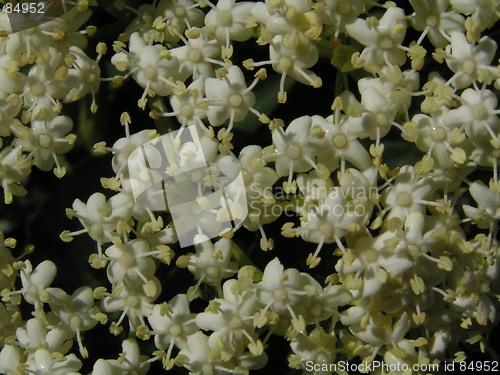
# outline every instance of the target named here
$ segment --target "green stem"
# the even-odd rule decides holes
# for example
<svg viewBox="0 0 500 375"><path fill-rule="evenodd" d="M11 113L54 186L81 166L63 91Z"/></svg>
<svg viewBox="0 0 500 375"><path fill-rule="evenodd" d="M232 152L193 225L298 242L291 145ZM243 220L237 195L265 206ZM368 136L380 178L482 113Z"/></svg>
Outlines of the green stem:
<svg viewBox="0 0 500 375"><path fill-rule="evenodd" d="M320 39L313 39L312 42L318 49L320 58L324 58L329 60L330 61L332 57L332 48L329 40L322 38L318 38Z"/></svg>
<svg viewBox="0 0 500 375"><path fill-rule="evenodd" d="M254 267L256 271L253 277L253 278L255 282L259 282L262 280L263 274L263 273L247 255L233 240L232 242L231 252L233 260L237 261L240 267L247 265L250 265Z"/></svg>

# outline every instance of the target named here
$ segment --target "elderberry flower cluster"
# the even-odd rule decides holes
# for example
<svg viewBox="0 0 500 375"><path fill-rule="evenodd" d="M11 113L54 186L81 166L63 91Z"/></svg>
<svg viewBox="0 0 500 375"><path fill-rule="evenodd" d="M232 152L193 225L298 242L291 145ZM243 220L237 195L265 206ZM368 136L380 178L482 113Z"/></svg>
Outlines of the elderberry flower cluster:
<svg viewBox="0 0 500 375"><path fill-rule="evenodd" d="M0 75L2 84L0 90L0 184L3 188L5 203L11 204L14 196L23 196L28 193L22 184L34 166L43 171L53 171L58 178L62 178L66 172L62 156L73 148L77 136L72 132L75 120L63 114L63 103L72 103L87 95L92 95L91 111L96 112L95 93L99 91L101 79L99 61L106 52L106 46L98 43L96 59L89 57L84 50L87 45L87 37L93 35L97 29L93 26L83 27L92 14L87 1L77 1L66 5L71 6L70 10L61 16L18 32L12 32L13 25L8 22L13 20L12 7L0 12Z"/></svg>
<svg viewBox="0 0 500 375"><path fill-rule="evenodd" d="M460 348L467 343L486 353L489 336L499 320L500 282L500 182L497 175L500 152L500 69L494 27L500 19L500 0L411 0L404 2L361 0L155 0L135 7L133 1L119 0L109 7L78 0L59 18L13 33L6 10L0 13L0 179L6 205L28 194L23 185L34 166L62 178L66 173L62 155L71 151L81 131L77 119L64 105L91 96L90 113L98 112L100 86L110 82L110 91L128 86L136 108L112 113L113 122L123 125L123 137L94 144L94 154L109 156L110 174L99 178L103 189L75 199L66 214L79 228L60 233L61 246L70 252L76 236L85 236L96 245L89 250L88 263L105 281L68 292L53 285L57 272L56 259L31 264L32 244L16 255L17 241L0 233L0 372L7 374L141 374L172 371L200 375L246 374L268 368L279 353L272 345L280 336L287 344L288 367L304 374L332 374L330 364L343 361L367 365L375 361L398 365L398 374L423 374L415 368L466 358ZM85 47L97 28L88 24L99 9L123 16L107 57L107 44L96 40L96 55ZM99 322L123 343L118 357L103 357L89 344ZM305 95L310 89L330 95L313 97L325 111L310 113ZM117 73L113 78L101 78L104 65ZM243 190L225 182L228 178L241 180ZM303 108L294 108L293 94L298 92ZM137 192L137 185L155 180L150 188ZM133 167L138 154L147 162L140 168ZM180 273L189 281L175 282ZM413 161L400 154L418 155Z"/></svg>

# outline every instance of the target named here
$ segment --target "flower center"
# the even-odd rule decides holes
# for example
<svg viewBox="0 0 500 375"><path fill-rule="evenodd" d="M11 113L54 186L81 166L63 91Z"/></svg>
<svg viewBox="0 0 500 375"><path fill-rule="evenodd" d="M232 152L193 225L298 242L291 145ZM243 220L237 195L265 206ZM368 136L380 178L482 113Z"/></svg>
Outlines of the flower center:
<svg viewBox="0 0 500 375"><path fill-rule="evenodd" d="M125 145L122 150L122 155L123 153L124 158L127 158L135 151L136 147L134 144L130 143L126 145Z"/></svg>
<svg viewBox="0 0 500 375"><path fill-rule="evenodd" d="M474 73L476 69L476 63L474 59L472 58L466 58L462 64L462 68L465 73L470 75Z"/></svg>
<svg viewBox="0 0 500 375"><path fill-rule="evenodd" d="M236 330L241 328L242 326L242 322L238 315L233 315L230 319L228 323L228 328L231 330Z"/></svg>
<svg viewBox="0 0 500 375"><path fill-rule="evenodd" d="M33 284L29 286L28 291L27 293L30 298L31 296L31 299L38 299L38 288L34 285Z"/></svg>
<svg viewBox="0 0 500 375"><path fill-rule="evenodd" d="M53 144L53 139L51 135L49 134L41 134L38 139L39 146L45 149L50 148Z"/></svg>
<svg viewBox="0 0 500 375"><path fill-rule="evenodd" d="M318 317L322 314L323 310L323 304L319 301L310 306L309 311L313 316Z"/></svg>
<svg viewBox="0 0 500 375"><path fill-rule="evenodd" d="M397 199L397 204L402 207L410 207L412 204L412 198L410 194L406 192L401 192L403 193L400 193Z"/></svg>
<svg viewBox="0 0 500 375"><path fill-rule="evenodd" d="M194 113L194 111L191 105L189 104L185 104L181 107L180 114L180 115L184 117L189 118L193 117Z"/></svg>
<svg viewBox="0 0 500 375"><path fill-rule="evenodd" d="M136 308L140 305L140 301L139 297L134 295L131 295L126 298L126 305L131 308Z"/></svg>
<svg viewBox="0 0 500 375"><path fill-rule="evenodd" d="M275 289L273 292L273 299L278 302L283 302L288 296L288 295L285 289L280 287L280 288Z"/></svg>
<svg viewBox="0 0 500 375"><path fill-rule="evenodd" d="M77 329L80 328L83 322L81 317L78 315L73 315L72 317L71 315L70 322L69 320L70 325L73 329Z"/></svg>
<svg viewBox="0 0 500 375"><path fill-rule="evenodd" d="M221 271L219 267L214 266L210 265L212 266L207 266L205 269L205 274L208 281L214 282L219 280L221 273Z"/></svg>
<svg viewBox="0 0 500 375"><path fill-rule="evenodd" d="M293 67L293 61L290 57L286 56L281 56L279 59L279 64L278 62L279 68L283 71L288 71L292 69Z"/></svg>
<svg viewBox="0 0 500 375"><path fill-rule="evenodd" d="M290 159L297 160L301 158L302 156L303 150L301 146L299 144L295 143L290 143L292 144L289 144L286 150L286 154Z"/></svg>
<svg viewBox="0 0 500 375"><path fill-rule="evenodd" d="M227 11L223 11L219 13L218 18L219 24L224 27L227 27L232 26L233 20L233 18L231 12Z"/></svg>
<svg viewBox="0 0 500 375"><path fill-rule="evenodd" d="M428 15L426 19L426 24L429 26L434 27L438 25L439 21L439 16L436 14L432 13Z"/></svg>
<svg viewBox="0 0 500 375"><path fill-rule="evenodd" d="M135 267L137 264L137 262L135 258L132 254L128 253L124 253L120 258L120 263L124 268L129 269Z"/></svg>
<svg viewBox="0 0 500 375"><path fill-rule="evenodd" d="M486 106L482 104L477 104L472 107L472 114L475 119L480 121L481 120L486 120L489 116L489 112Z"/></svg>
<svg viewBox="0 0 500 375"><path fill-rule="evenodd" d="M195 48L196 49L191 49L188 54L188 56L189 60L193 63L199 63L202 61L203 57L203 55L199 49Z"/></svg>
<svg viewBox="0 0 500 375"><path fill-rule="evenodd" d="M185 8L181 6L177 6L174 11L175 16L179 18L184 18L186 16L186 12Z"/></svg>
<svg viewBox="0 0 500 375"><path fill-rule="evenodd" d="M337 134L333 139L333 143L334 147L338 148L342 148L346 147L347 143L347 137L343 134Z"/></svg>
<svg viewBox="0 0 500 375"><path fill-rule="evenodd" d="M88 84L91 84L96 82L97 81L97 77L94 73L90 71L86 71L83 75L83 81Z"/></svg>
<svg viewBox="0 0 500 375"><path fill-rule="evenodd" d="M394 47L394 43L390 36L386 35L383 35L379 38L378 43L378 44L381 49L388 50L393 48Z"/></svg>
<svg viewBox="0 0 500 375"><path fill-rule="evenodd" d="M151 24L154 20L155 18L156 17L151 14L152 13L146 12L142 15L142 19L145 25L146 24Z"/></svg>
<svg viewBox="0 0 500 375"><path fill-rule="evenodd" d="M409 254L407 255L413 259L417 259L420 255L421 253L421 249L419 245L412 243L408 245L406 249L406 253Z"/></svg>
<svg viewBox="0 0 500 375"><path fill-rule="evenodd" d="M367 263L374 263L379 259L379 255L377 251L374 249L370 249L368 250L367 250L364 256L364 259L365 257Z"/></svg>
<svg viewBox="0 0 500 375"><path fill-rule="evenodd" d="M152 66L148 66L144 71L144 75L147 80L154 80L157 78L158 72L156 68Z"/></svg>
<svg viewBox="0 0 500 375"><path fill-rule="evenodd" d="M436 127L432 132L431 137L433 141L439 143L439 142L443 142L447 138L447 134L446 130L442 127Z"/></svg>
<svg viewBox="0 0 500 375"><path fill-rule="evenodd" d="M101 236L103 233L103 229L101 224L96 222L92 224L89 233L90 235L96 237Z"/></svg>
<svg viewBox="0 0 500 375"><path fill-rule="evenodd" d="M384 126L387 125L388 121L388 119L387 115L383 112L380 111L376 113L374 117L376 125L380 126Z"/></svg>
<svg viewBox="0 0 500 375"><path fill-rule="evenodd" d="M168 331L170 335L175 337L181 334L182 332L182 328L179 324L175 323L176 324L171 325Z"/></svg>
<svg viewBox="0 0 500 375"><path fill-rule="evenodd" d="M30 91L33 96L42 96L45 92L45 87L41 82L37 81L30 86Z"/></svg>
<svg viewBox="0 0 500 375"><path fill-rule="evenodd" d="M352 8L351 4L347 1L343 1L345 2L340 2L337 6L337 12L342 15L345 15L351 12Z"/></svg>
<svg viewBox="0 0 500 375"><path fill-rule="evenodd" d="M236 93L229 95L228 102L229 106L235 108L239 107L242 103L243 100L240 94Z"/></svg>
<svg viewBox="0 0 500 375"><path fill-rule="evenodd" d="M328 222L324 222L319 225L319 232L325 237L329 237L334 230L334 228L332 224Z"/></svg>

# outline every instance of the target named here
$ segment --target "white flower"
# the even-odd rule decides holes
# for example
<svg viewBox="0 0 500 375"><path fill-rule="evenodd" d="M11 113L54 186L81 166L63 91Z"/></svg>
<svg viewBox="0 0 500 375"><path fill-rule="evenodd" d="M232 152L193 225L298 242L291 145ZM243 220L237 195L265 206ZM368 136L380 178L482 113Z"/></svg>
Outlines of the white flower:
<svg viewBox="0 0 500 375"><path fill-rule="evenodd" d="M187 337L196 332L198 328L195 323L196 314L191 313L188 298L186 294L178 294L170 300L168 304L155 305L151 313L148 317L148 321L153 329L154 337L154 341L157 348L163 350L168 349L167 354L167 361L169 361L174 345L179 348L183 348L187 347Z"/></svg>
<svg viewBox="0 0 500 375"><path fill-rule="evenodd" d="M463 33L457 32L452 32L450 44L446 48L447 55L446 62L451 71L456 74L449 80L456 89L466 88L476 81L483 81L490 70L492 75L496 76L495 68L489 66L493 60L497 47L496 41L486 36L482 37L479 41L477 45L468 42L466 37Z"/></svg>
<svg viewBox="0 0 500 375"><path fill-rule="evenodd" d="M63 323L63 327L76 333L78 343L81 355L85 358L88 357L88 353L82 342L81 333L83 331L89 330L97 324L98 320L96 316L100 311L98 307L94 306L93 290L89 287L80 287L74 292L72 296L67 298L67 300L59 304L51 304L52 311L60 318Z"/></svg>
<svg viewBox="0 0 500 375"><path fill-rule="evenodd" d="M22 153L22 148L18 147L14 148L12 146L8 146L0 151L0 184L4 191L4 198L6 203L9 204L13 202L13 195L18 196L23 196L27 194L26 189L21 185L21 181L24 177L28 176L31 170L31 162Z"/></svg>
<svg viewBox="0 0 500 375"><path fill-rule="evenodd" d="M175 48L170 50L170 53L178 59L180 63L179 71L182 78L192 76L194 81L201 78L213 77L214 71L212 64L222 65L223 63L215 59L220 53L220 46L216 40L209 40L207 36L200 30L195 31L193 30L190 35L198 34L196 38L192 37L192 38L185 39L185 45Z"/></svg>
<svg viewBox="0 0 500 375"><path fill-rule="evenodd" d="M326 144L326 140L317 137L310 132L316 127L319 127L326 121L318 116L302 116L292 121L288 126L285 131L279 126L272 134L273 143L277 151L276 168L278 175L283 176L288 176L291 181L293 172L306 172L317 167L315 160L317 155L321 154Z"/></svg>
<svg viewBox="0 0 500 375"><path fill-rule="evenodd" d="M140 100L140 106L143 107L144 101L150 90L156 94L162 96L166 96L172 93L173 88L179 88L175 81L179 73L179 60L169 52L166 47L160 44L150 45L141 37L139 33L135 32L130 36L129 53L120 47L119 52L112 57L111 61L120 71L130 70L138 84L145 89Z"/></svg>
<svg viewBox="0 0 500 375"><path fill-rule="evenodd" d="M499 18L498 10L499 10L498 2L494 0L490 1L478 0L449 0L455 10L469 16L473 22L473 28L477 28L479 32L482 31L493 26Z"/></svg>
<svg viewBox="0 0 500 375"><path fill-rule="evenodd" d="M195 242L196 254L190 253L186 254L187 266L198 282L197 286L202 282L220 288L222 279L228 278L237 272L237 264L231 260L231 249L232 241L228 239L222 238L214 244L204 235L197 235Z"/></svg>
<svg viewBox="0 0 500 375"><path fill-rule="evenodd" d="M127 27L123 33L126 38L135 32L137 32L142 38L148 42L159 42L164 37L160 31L153 27L153 23L160 15L158 11L157 7L150 4L143 4L136 10L134 10L136 17Z"/></svg>
<svg viewBox="0 0 500 375"><path fill-rule="evenodd" d="M350 308L342 313L341 320L343 324L348 326L352 334L369 344L376 346L392 343L396 344L402 340L411 326L411 320L405 311L398 320L394 323L390 320L386 319L382 313L369 311L363 307L359 306L355 306ZM365 316L368 318L363 318Z"/></svg>
<svg viewBox="0 0 500 375"><path fill-rule="evenodd" d="M210 125L215 126L221 126L225 121L229 120L228 131L230 131L234 122L239 122L245 119L249 110L255 105L255 96L252 91L253 85L247 87L244 76L240 68L236 66L232 66L227 70L227 74L220 79L216 78L206 78L205 85L206 96L209 101L209 108L207 114Z"/></svg>
<svg viewBox="0 0 500 375"><path fill-rule="evenodd" d="M278 94L278 101L282 103L286 102L286 94L284 88L286 76L290 76L299 82L318 88L322 86L322 79L314 73L308 69L315 65L319 58L319 53L317 47L312 44L309 39L299 36L297 44L294 48L287 47L283 36L277 35L271 40L269 54L270 58L269 62L256 63L252 66L258 66L264 63L270 63L275 71L281 75L280 86L280 90Z"/></svg>
<svg viewBox="0 0 500 375"><path fill-rule="evenodd" d="M17 93L22 90L26 79L26 76L19 71L19 66L21 65L18 61L7 55L0 55L0 79L2 83L1 91L3 91L8 94Z"/></svg>
<svg viewBox="0 0 500 375"><path fill-rule="evenodd" d="M49 21L25 30L10 34L7 39L5 48L5 52L11 57L19 61L23 61L23 65L29 62L33 63L35 59L41 51L48 49L51 44L51 38L50 34L57 26L57 22Z"/></svg>
<svg viewBox="0 0 500 375"><path fill-rule="evenodd" d="M165 22L165 33L166 41L171 42L177 42L186 29L190 29L192 27L202 27L204 20L204 13L199 9L197 9L195 2L191 0L160 0L157 5L157 11Z"/></svg>
<svg viewBox="0 0 500 375"><path fill-rule="evenodd" d="M420 113L415 115L412 119L412 124L416 125L415 129L418 133L415 142L420 151L427 152L427 155L432 155L434 161L441 167L445 169L454 169L457 162L461 162L460 157L461 150L465 150L469 151L472 147L470 140L466 138L464 132L457 128L457 124L453 124L449 117L448 112L440 110L431 117Z"/></svg>
<svg viewBox="0 0 500 375"><path fill-rule="evenodd" d="M318 327L308 334L302 333L291 340L290 346L295 355L289 358L290 366L296 368L306 369L307 364L313 363L316 367L335 363L338 351L336 348L337 342L334 332L328 333L321 327ZM318 375L328 374L328 372L319 371L309 372L309 371L303 373Z"/></svg>
<svg viewBox="0 0 500 375"><path fill-rule="evenodd" d="M59 352L63 354L67 353L71 348L73 344L73 339L72 341L73 334L68 332L66 329L60 327L56 327L49 329L45 323L38 319L32 318L27 321L25 327L19 327L16 331L17 340L22 348L30 352L34 352L38 347L45 347L52 352Z"/></svg>
<svg viewBox="0 0 500 375"><path fill-rule="evenodd" d="M397 217L403 220L412 212L418 211L424 213L426 204L437 205L437 203L428 201L434 190L431 178L423 177L417 174L412 166L403 166L394 181L393 185L386 188L382 194L382 203L385 207L383 212L389 211L388 218Z"/></svg>
<svg viewBox="0 0 500 375"><path fill-rule="evenodd" d="M315 3L314 8L320 17L322 22L326 25L332 25L337 32L345 32L345 26L355 21L362 12L364 11L365 5L363 0L323 0Z"/></svg>
<svg viewBox="0 0 500 375"><path fill-rule="evenodd" d="M40 263L34 270L29 260L25 260L25 267L20 270L20 274L22 283L22 289L19 291L27 302L34 305L36 310L42 309L44 303L53 302L51 296L56 294L59 290L55 288L49 288L57 273L57 269L55 265L52 261L46 260Z"/></svg>
<svg viewBox="0 0 500 375"><path fill-rule="evenodd" d="M128 166L129 158L136 149L150 141L157 136L157 132L151 129L146 129L133 134L130 134L128 130L128 126L126 126L126 131L127 133L125 137L119 139L114 143L112 148L103 147L103 151L112 151L114 154L112 162L113 172L123 180L129 177L127 168Z"/></svg>
<svg viewBox="0 0 500 375"><path fill-rule="evenodd" d="M221 343L224 345L223 356L230 358L234 355L243 351L246 345L253 349L258 347L256 343L258 339L253 325L254 315L260 307L253 291L249 291L238 294L233 293L231 289L236 285L237 281L233 279L225 282L223 286L223 298L218 298L211 301L211 305L202 313L196 314L196 325L203 330L208 331L215 331L210 335L209 346L213 348L220 347Z"/></svg>
<svg viewBox="0 0 500 375"><path fill-rule="evenodd" d="M88 94L92 94L94 105L95 103L95 94L99 91L100 81L101 81L100 76L101 71L98 63L102 57L101 53L96 60L90 59L79 47L71 46L67 58L71 63L72 69L68 69L67 84L71 89L65 97L65 101L76 101Z"/></svg>
<svg viewBox="0 0 500 375"><path fill-rule="evenodd" d="M123 373L127 373L141 375L145 375L148 371L150 366L150 362L148 362L148 356L140 354L140 350L136 340L131 338L122 341L122 353L120 356L121 361L118 359L118 366Z"/></svg>
<svg viewBox="0 0 500 375"><path fill-rule="evenodd" d="M208 3L212 8L205 17L205 25L213 30L215 36L219 43L224 44L226 51L225 55L229 58L232 56L232 51L231 40L242 42L247 40L252 36L253 32L252 27L247 27L250 23L248 16L250 16L254 3L245 1L236 4L236 0L219 0L214 7L209 1Z"/></svg>
<svg viewBox="0 0 500 375"><path fill-rule="evenodd" d="M198 126L200 129L207 130L201 119L207 118L208 105L208 101L204 96L204 78L201 77L195 80L189 85L184 93L180 95L170 95L170 103L174 112L168 113L161 113L160 116L176 116L179 122L183 127L194 124Z"/></svg>
<svg viewBox="0 0 500 375"><path fill-rule="evenodd" d="M469 88L462 92L461 97L462 105L456 109L453 109L447 112L444 117L445 122L453 126L463 126L468 138L476 142L491 139L495 144L499 145L498 133L500 132L500 119L497 117L500 112L497 108L498 102L496 95L491 90L476 90Z"/></svg>
<svg viewBox="0 0 500 375"><path fill-rule="evenodd" d="M329 123L322 126L326 134L326 138L330 144L328 151L320 155L318 159L321 163L325 165L331 170L335 170L340 160L341 171L345 171L345 166L346 162L352 163L357 168L364 170L372 167L372 160L368 152L359 141L357 136L352 131L354 127L352 122L353 118L347 115L340 118L340 113L336 112L334 115L330 116L326 119Z"/></svg>
<svg viewBox="0 0 500 375"><path fill-rule="evenodd" d="M6 92L0 89L0 137L8 137L11 133L12 127L17 128L21 127L20 121L16 117L20 110L22 105L22 102L17 95L13 94L8 95ZM0 81L2 81L0 77ZM1 70L0 73L1 76Z"/></svg>
<svg viewBox="0 0 500 375"><path fill-rule="evenodd" d="M376 248L380 248L380 256L378 261L383 268L391 275L397 276L403 273L412 267L414 262L418 261L420 257L427 255L429 243L423 238L424 232L423 233L425 221L423 213L417 212L411 212L407 217L405 221L405 230L394 229L396 233L389 231L386 232L377 237L374 244ZM391 243L384 243L389 239L393 239Z"/></svg>
<svg viewBox="0 0 500 375"><path fill-rule="evenodd" d="M350 132L360 138L364 138L369 137L370 139L379 141L383 137L387 135L391 128L398 110L398 103L391 97L392 91L387 85L384 86L381 80L366 80L361 79L358 84L361 95L361 103L364 109L364 113L359 117L350 117L348 121L350 128Z"/></svg>
<svg viewBox="0 0 500 375"><path fill-rule="evenodd" d="M399 66L403 65L406 59L405 52L401 47L404 38L406 33L406 24L404 11L400 8L396 7L392 7L387 9L383 16L376 22L371 19L372 23L370 24L365 20L359 18L351 24L346 25L347 34L352 37L365 46L362 52L359 56L360 64L364 65L368 71L373 71L386 65L394 64Z"/></svg>
<svg viewBox="0 0 500 375"><path fill-rule="evenodd" d="M469 186L469 191L473 198L477 203L478 208L468 205L464 205L463 209L466 215L480 228L492 228L500 218L500 194L495 193L480 181L475 181Z"/></svg>
<svg viewBox="0 0 500 375"><path fill-rule="evenodd" d="M66 356L55 356L49 351L43 348L40 348L34 352L33 356L28 359L26 363L27 367L27 370L37 375L78 375L77 371L81 368L82 364L80 360L72 353Z"/></svg>
<svg viewBox="0 0 500 375"><path fill-rule="evenodd" d="M274 169L265 166L266 162L264 158L264 154L261 147L256 145L250 145L242 149L239 156L239 164L245 186L248 206L248 216L244 223L245 227L250 230L256 230L264 224L274 221L278 217L270 209L274 200L271 189L272 185L278 180L278 175ZM265 201L268 201L268 205Z"/></svg>
<svg viewBox="0 0 500 375"><path fill-rule="evenodd" d="M150 367L150 362L148 362L148 357L140 354L140 350L136 340L132 338L129 338L122 341L122 352L118 360L108 360L100 359L95 363L92 374L95 375L119 375L126 374L145 375L148 371Z"/></svg>
<svg viewBox="0 0 500 375"><path fill-rule="evenodd" d="M19 374L18 368L21 368L21 350L17 346L11 345L5 345L0 352L0 371L7 375L15 375Z"/></svg>
<svg viewBox="0 0 500 375"><path fill-rule="evenodd" d="M33 164L43 171L49 171L55 165L54 173L61 178L65 173L65 168L60 165L57 155L66 153L73 148L73 144L76 138L75 134L67 134L73 129L73 122L70 117L64 116L58 116L50 119L37 120L31 121L31 127L29 130L27 139L21 136L16 140L15 144L23 148L25 151L30 153L28 157L33 157Z"/></svg>
<svg viewBox="0 0 500 375"><path fill-rule="evenodd" d="M51 46L42 56L38 58L36 63L30 70L24 82L24 92L20 95L24 100L25 106L31 113L31 120L39 118L38 116L56 115L60 110L57 100L64 98L69 89L67 85L64 67L59 69L63 62L63 55Z"/></svg>
<svg viewBox="0 0 500 375"><path fill-rule="evenodd" d="M287 318L299 322L299 315L307 313L309 306L310 297L314 294L313 290L321 291L321 285L307 273L301 273L295 268L284 269L278 258L274 258L265 268L262 280L257 286L256 295L258 300L264 307L256 320L256 324L260 327L262 319L266 322L265 314L270 309L276 313L282 318Z"/></svg>
<svg viewBox="0 0 500 375"><path fill-rule="evenodd" d="M116 236L117 224L120 219L119 210L114 210L113 201L111 200L108 201L102 193L94 193L85 203L78 199L73 202L73 210L68 211L71 217L77 217L84 227L84 229L76 232L63 232L62 238L67 241L72 241L72 236L84 233L88 233L90 237L97 241L99 254L102 257L101 245L112 241L114 236Z"/></svg>
<svg viewBox="0 0 500 375"><path fill-rule="evenodd" d="M416 30L423 32L418 41L421 41L426 35L435 47L443 48L449 43L445 36L455 31L463 33L465 18L454 11L448 11L449 0L409 0L414 10L411 20L412 24Z"/></svg>
<svg viewBox="0 0 500 375"><path fill-rule="evenodd" d="M150 257L151 248L145 240L136 239L126 243L118 242L106 249L105 253L107 257L104 259L112 259L107 268L108 279L114 284L119 285L123 283L128 286L148 283L150 278L154 275L155 267L155 262Z"/></svg>
<svg viewBox="0 0 500 375"><path fill-rule="evenodd" d="M312 39L317 37L321 34L322 26L319 16L311 8L314 3L310 0L303 0L299 1L293 0L286 0L279 2L256 3L252 10L252 14L263 26L261 33L261 39L267 38L267 34L274 36L279 35L287 36L292 45L300 33Z"/></svg>
<svg viewBox="0 0 500 375"><path fill-rule="evenodd" d="M111 323L115 328L119 327L123 321L125 317L128 317L129 325L131 330L135 330L140 325L145 325L145 317L149 316L153 309L153 302L161 292L161 285L159 281L156 277L152 276L149 280L147 294L142 284L137 285L114 287L111 293L104 293L105 297L102 303L102 310L108 312L122 312L117 322Z"/></svg>
<svg viewBox="0 0 500 375"><path fill-rule="evenodd" d="M379 260L378 249L373 238L365 236L357 240L354 245L337 263L335 267L339 275L343 277L344 283L355 299L368 298L373 297L378 294L383 284L384 279L387 275L382 268Z"/></svg>

